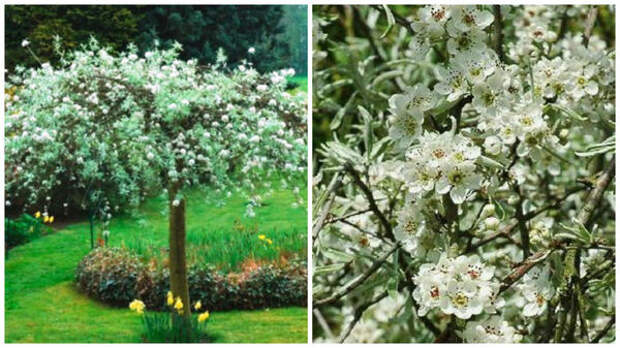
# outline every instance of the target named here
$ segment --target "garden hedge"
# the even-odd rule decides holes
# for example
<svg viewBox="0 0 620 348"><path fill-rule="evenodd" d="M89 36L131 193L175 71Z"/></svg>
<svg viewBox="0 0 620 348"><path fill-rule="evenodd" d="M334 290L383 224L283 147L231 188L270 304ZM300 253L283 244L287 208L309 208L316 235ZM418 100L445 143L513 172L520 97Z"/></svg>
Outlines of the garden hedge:
<svg viewBox="0 0 620 348"><path fill-rule="evenodd" d="M307 305L307 271L304 265L293 265L286 267L264 266L239 273L224 274L211 267L203 265L189 265L188 276L190 298L192 302L201 301L203 307L212 311L257 309ZM167 268L153 260L146 262L133 253L124 248L96 248L83 258L76 269L76 280L78 288L89 296L110 305L124 307L134 299L140 299L145 303L148 309L155 310L163 309L169 286L169 273Z"/></svg>

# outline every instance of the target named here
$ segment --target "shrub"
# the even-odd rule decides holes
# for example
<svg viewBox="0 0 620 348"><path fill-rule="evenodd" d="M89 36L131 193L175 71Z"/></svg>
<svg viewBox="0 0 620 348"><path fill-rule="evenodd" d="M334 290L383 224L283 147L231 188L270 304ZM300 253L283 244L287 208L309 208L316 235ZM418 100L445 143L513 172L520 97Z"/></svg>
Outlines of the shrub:
<svg viewBox="0 0 620 348"><path fill-rule="evenodd" d="M204 308L212 311L272 308L287 306L306 306L307 292L307 274L305 265L289 265L288 267L262 266L240 273L223 274L208 265L189 265L188 272L189 291L190 298L201 302ZM131 252L120 248L97 248L84 257L77 268L76 279L78 287L89 296L114 306L126 306L134 299L140 299L149 310L165 310L166 297L169 290L169 272L166 266L152 261L147 265Z"/></svg>
<svg viewBox="0 0 620 348"><path fill-rule="evenodd" d="M8 254L8 250L16 246L27 243L46 234L51 230L44 224L44 220L39 217L32 216L28 214L22 214L21 216L15 219L5 218L5 250ZM45 219L49 221L47 217Z"/></svg>
<svg viewBox="0 0 620 348"><path fill-rule="evenodd" d="M239 286L240 294L239 298L242 303L243 308L250 309L268 307L279 307L292 304L300 306L304 306L306 299L307 278L303 277L296 277L272 266L260 268L249 274L247 278L242 281Z"/></svg>
<svg viewBox="0 0 620 348"><path fill-rule="evenodd" d="M136 256L123 249L117 248L96 248L87 255L79 264L77 270L77 279L78 287L89 296L96 298L106 303L117 306L125 306L131 301L137 297L137 283L138 275L144 273L145 267Z"/></svg>

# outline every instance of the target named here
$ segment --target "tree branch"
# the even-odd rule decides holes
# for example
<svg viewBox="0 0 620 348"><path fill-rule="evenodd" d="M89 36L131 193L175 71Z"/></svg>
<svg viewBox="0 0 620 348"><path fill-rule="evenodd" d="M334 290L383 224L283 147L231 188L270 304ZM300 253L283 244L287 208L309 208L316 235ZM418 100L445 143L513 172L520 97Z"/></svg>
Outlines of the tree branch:
<svg viewBox="0 0 620 348"><path fill-rule="evenodd" d="M613 156L610 163L605 171L597 180L593 189L589 194L584 205L580 211L577 217L577 221L585 226L587 226L592 215L592 214L597 207L600 200L604 192L607 188L611 181L615 175L615 156Z"/></svg>
<svg viewBox="0 0 620 348"><path fill-rule="evenodd" d="M363 273L352 280L341 288L335 292L330 296L324 299L315 301L313 304L313 307L321 306L333 303L345 295L349 293L360 285L379 269L392 253L393 253L402 246L398 243L380 258L378 260L374 261L370 268Z"/></svg>
<svg viewBox="0 0 620 348"><path fill-rule="evenodd" d="M352 178L354 182L362 191L366 197L369 203L369 207L377 217L385 230L386 235L391 239L394 239L391 226L387 220L384 214L381 212L376 204L376 201L371 191L367 185L361 180L358 174L350 163L346 163L344 166L345 170L349 173Z"/></svg>
<svg viewBox="0 0 620 348"><path fill-rule="evenodd" d="M466 249L465 254L475 250L480 247L498 238L510 236L511 231L517 226L518 222L516 220L511 223L507 225L499 231L491 235L490 236L475 243Z"/></svg>
<svg viewBox="0 0 620 348"><path fill-rule="evenodd" d="M538 215L548 210L557 208L560 204L564 202L570 195L583 191L586 187L579 187L568 191L565 195L557 199L554 203L550 204L538 209L538 210L530 212L524 215L525 220L529 220Z"/></svg>
<svg viewBox="0 0 620 348"><path fill-rule="evenodd" d="M547 250L543 250L536 253L531 256L519 265L516 269L503 279L498 292L498 295L509 288L513 284L526 274L529 270L537 264L543 261L552 253L553 249L549 249Z"/></svg>
<svg viewBox="0 0 620 348"><path fill-rule="evenodd" d="M499 58L500 62L504 62L504 55L502 46L503 42L502 23L502 18L501 9L500 5L493 5L494 14L495 20L494 19L495 39L495 51Z"/></svg>
<svg viewBox="0 0 620 348"><path fill-rule="evenodd" d="M568 27L568 20L569 18L567 12L571 5L566 5L563 12L560 26L559 31L557 35L557 38L556 42L561 40L565 35L567 31Z"/></svg>
<svg viewBox="0 0 620 348"><path fill-rule="evenodd" d="M366 209L359 211L343 216L336 218L335 217L330 219L325 222L325 224L329 224L337 222L346 220L352 217L353 217L364 214L371 211L371 209Z"/></svg>
<svg viewBox="0 0 620 348"><path fill-rule="evenodd" d="M335 337L334 336L329 327L329 326L326 321L322 314L317 307L313 311L314 316L316 317L319 324L323 330L326 334L328 338L332 339Z"/></svg>
<svg viewBox="0 0 620 348"><path fill-rule="evenodd" d="M383 299L388 296L388 292L385 291L379 295L371 300L359 306L355 309L354 316L352 320L342 332L339 338L339 343L343 343L350 334L353 329L357 323L361 318L364 312L371 306L375 304Z"/></svg>
<svg viewBox="0 0 620 348"><path fill-rule="evenodd" d="M415 31L411 27L411 22L402 16L397 13L393 11L391 11L393 16L396 23L402 26L408 30L412 35L415 35ZM379 11L384 12L384 11L381 5L370 5L374 8Z"/></svg>
<svg viewBox="0 0 620 348"><path fill-rule="evenodd" d="M525 218L523 212L523 206L524 198L519 189L515 184L514 189L517 194L519 198L515 213L519 228L522 246L523 254L523 262L530 256L529 239L529 232L526 225L527 220Z"/></svg>
<svg viewBox="0 0 620 348"><path fill-rule="evenodd" d="M594 6L592 6L588 14L586 21L582 44L587 48L589 43L589 42L597 16L597 8L594 4Z"/></svg>
<svg viewBox="0 0 620 348"><path fill-rule="evenodd" d="M615 316L612 316L606 325L604 329L595 336L591 342L592 343L598 343L607 333L615 323Z"/></svg>
<svg viewBox="0 0 620 348"><path fill-rule="evenodd" d="M326 219L328 215L332 205L335 199L335 195L334 191L338 189L342 183L342 173L339 173L334 176L327 189L327 193L328 201L323 207L316 221L312 232L313 242L318 236L319 231L324 227Z"/></svg>

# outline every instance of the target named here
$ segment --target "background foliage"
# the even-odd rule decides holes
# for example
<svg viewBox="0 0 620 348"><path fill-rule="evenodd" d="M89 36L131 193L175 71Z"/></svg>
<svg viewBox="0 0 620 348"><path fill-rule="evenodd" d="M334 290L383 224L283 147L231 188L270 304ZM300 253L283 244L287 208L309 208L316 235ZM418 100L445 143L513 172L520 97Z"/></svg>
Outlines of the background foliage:
<svg viewBox="0 0 620 348"><path fill-rule="evenodd" d="M239 6L209 6L187 5L155 6L109 6L87 5L72 6L62 5L15 5L6 7L5 65L10 72L19 64L29 67L37 65L36 60L20 45L26 37L32 44L32 49L43 61L56 62L58 58L53 53L53 37L59 34L63 39L63 43L69 51L93 36L104 45L109 45L116 51L123 50L133 41L143 52L152 49L156 39L166 49L176 40L183 45L182 59L197 58L201 64L215 63L218 48L224 48L229 61L235 65L247 56L247 47L255 47L254 64L262 72L291 67L301 74L305 74L307 69L307 35L305 25L298 24L307 22L307 7L301 5Z"/></svg>

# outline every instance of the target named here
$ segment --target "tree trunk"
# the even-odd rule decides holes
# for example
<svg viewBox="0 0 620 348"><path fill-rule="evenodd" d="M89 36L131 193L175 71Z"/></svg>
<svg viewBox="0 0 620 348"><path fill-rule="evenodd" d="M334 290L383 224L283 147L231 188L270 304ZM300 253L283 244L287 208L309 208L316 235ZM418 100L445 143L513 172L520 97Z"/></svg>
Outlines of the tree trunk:
<svg viewBox="0 0 620 348"><path fill-rule="evenodd" d="M169 223L169 248L170 290L173 294L175 299L179 296L183 303L183 314L180 320L183 321L174 327L181 327L180 337L189 338L191 331L191 306L189 296L186 261L185 243L186 239L185 216L185 200L181 199L178 205L174 207L173 203L180 187L180 183L172 183L169 188L169 206L170 210ZM173 315L174 318L179 318Z"/></svg>

